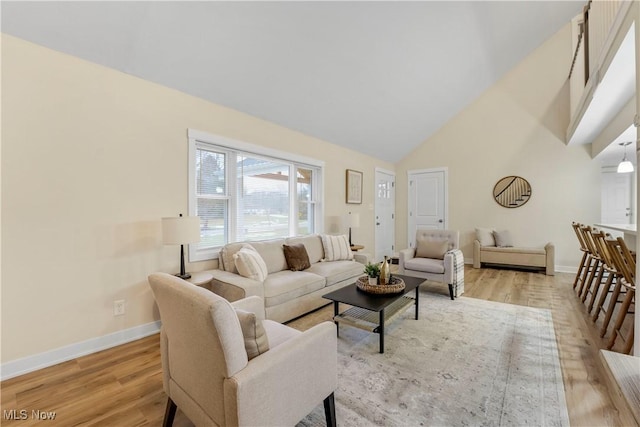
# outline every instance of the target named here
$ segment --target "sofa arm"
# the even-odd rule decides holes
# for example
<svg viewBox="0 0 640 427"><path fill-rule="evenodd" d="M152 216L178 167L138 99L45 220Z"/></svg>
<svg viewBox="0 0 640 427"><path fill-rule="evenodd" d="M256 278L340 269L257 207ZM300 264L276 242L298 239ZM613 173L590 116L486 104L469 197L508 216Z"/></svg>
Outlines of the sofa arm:
<svg viewBox="0 0 640 427"><path fill-rule="evenodd" d="M446 252L443 259L444 265L444 272L443 283L449 284L453 284L454 278L454 271L455 267L454 262L454 256Z"/></svg>
<svg viewBox="0 0 640 427"><path fill-rule="evenodd" d="M248 365L234 376L224 381L226 425L281 425L284 421L283 416L290 416L289 425L294 425L308 413L314 406L319 404L337 388L337 347L336 326L330 322L323 322L249 361Z"/></svg>
<svg viewBox="0 0 640 427"><path fill-rule="evenodd" d="M476 268L481 268L481 246L479 240L475 239L477 240L474 240L473 259L473 267Z"/></svg>
<svg viewBox="0 0 640 427"><path fill-rule="evenodd" d="M213 278L211 282L211 291L223 297L229 301L234 301L254 295L264 299L264 289L263 282L243 277L238 274L216 269L206 271L212 274Z"/></svg>
<svg viewBox="0 0 640 427"><path fill-rule="evenodd" d="M265 310L264 303L263 299L257 296L251 296L232 302L231 305L235 308L249 312L254 313L258 320L265 320L266 316Z"/></svg>
<svg viewBox="0 0 640 427"><path fill-rule="evenodd" d="M550 242L545 245L546 259L545 265L546 267L546 275L551 275L551 276L555 275L555 246Z"/></svg>
<svg viewBox="0 0 640 427"><path fill-rule="evenodd" d="M399 256L398 263L399 274L404 274L405 270L404 266L405 262L415 257L415 249L413 248L409 248L402 250L399 252Z"/></svg>

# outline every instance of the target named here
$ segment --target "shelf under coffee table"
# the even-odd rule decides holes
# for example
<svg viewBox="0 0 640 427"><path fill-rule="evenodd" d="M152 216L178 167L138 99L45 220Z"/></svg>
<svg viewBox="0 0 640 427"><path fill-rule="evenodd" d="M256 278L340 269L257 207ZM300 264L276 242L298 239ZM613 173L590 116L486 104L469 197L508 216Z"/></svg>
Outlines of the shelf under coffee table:
<svg viewBox="0 0 640 427"><path fill-rule="evenodd" d="M419 303L419 286L425 279L399 275L393 275L403 279L405 283L405 288L401 293L383 295L367 293L357 288L355 283L322 296L334 302L334 321L339 331L339 324L342 323L379 334L380 348L380 353L384 353L384 324L390 322L405 311L410 305L415 304L415 319L418 319ZM344 303L353 306L339 314L339 303ZM406 295L415 289L415 297Z"/></svg>

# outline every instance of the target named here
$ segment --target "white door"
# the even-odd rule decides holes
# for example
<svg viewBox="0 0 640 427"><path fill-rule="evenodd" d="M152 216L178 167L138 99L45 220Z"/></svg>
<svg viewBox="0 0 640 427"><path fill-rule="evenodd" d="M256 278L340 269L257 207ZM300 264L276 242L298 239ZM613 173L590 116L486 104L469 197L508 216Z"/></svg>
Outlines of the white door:
<svg viewBox="0 0 640 427"><path fill-rule="evenodd" d="M601 197L601 222L605 224L630 224L632 219L631 204L632 199L631 186L632 173L617 173L613 171L609 172L602 172Z"/></svg>
<svg viewBox="0 0 640 427"><path fill-rule="evenodd" d="M415 247L415 237L417 229L447 229L447 168L434 169L408 172L408 237L409 247Z"/></svg>
<svg viewBox="0 0 640 427"><path fill-rule="evenodd" d="M390 256L394 255L395 227L395 175L391 172L376 168L375 177L376 193L375 204L375 261L382 261L385 255Z"/></svg>

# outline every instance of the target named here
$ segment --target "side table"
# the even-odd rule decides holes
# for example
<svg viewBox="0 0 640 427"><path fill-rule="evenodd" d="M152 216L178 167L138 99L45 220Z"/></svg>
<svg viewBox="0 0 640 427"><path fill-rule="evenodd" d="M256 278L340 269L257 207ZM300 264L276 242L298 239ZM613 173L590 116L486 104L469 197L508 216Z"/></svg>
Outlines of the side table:
<svg viewBox="0 0 640 427"><path fill-rule="evenodd" d="M191 278L187 279L187 281L197 286L199 286L209 290L211 290L210 287L211 280L213 279L213 274L206 272L191 272Z"/></svg>

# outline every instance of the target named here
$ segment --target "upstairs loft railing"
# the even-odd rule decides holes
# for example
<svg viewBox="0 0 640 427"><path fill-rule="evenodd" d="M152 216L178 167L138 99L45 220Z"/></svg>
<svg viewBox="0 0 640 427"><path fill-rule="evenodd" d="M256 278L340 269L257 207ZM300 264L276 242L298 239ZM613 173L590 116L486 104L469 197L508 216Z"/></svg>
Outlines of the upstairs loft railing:
<svg viewBox="0 0 640 427"><path fill-rule="evenodd" d="M603 57L607 52L620 13L624 5L628 6L632 2L628 0L589 0L584 7L581 15L573 20L574 24L573 59L569 73L571 96L571 114L573 115L583 94L585 87L603 61Z"/></svg>

